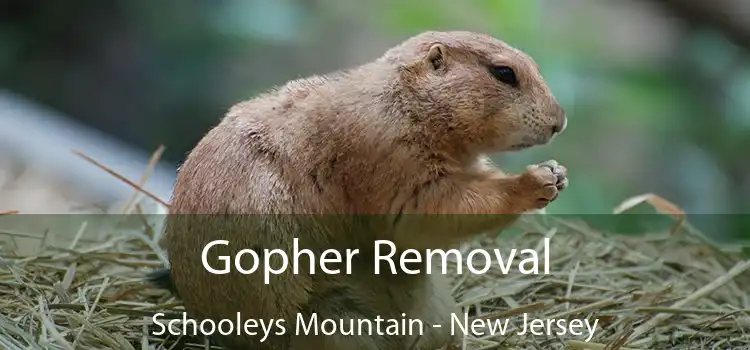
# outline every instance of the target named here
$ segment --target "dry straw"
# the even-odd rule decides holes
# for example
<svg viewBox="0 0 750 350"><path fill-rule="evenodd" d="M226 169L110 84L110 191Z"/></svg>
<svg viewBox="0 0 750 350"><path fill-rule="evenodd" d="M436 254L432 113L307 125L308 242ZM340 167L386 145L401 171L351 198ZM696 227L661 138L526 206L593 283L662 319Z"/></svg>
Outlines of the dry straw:
<svg viewBox="0 0 750 350"><path fill-rule="evenodd" d="M498 268L483 275L463 274L454 278L454 295L473 317L487 320L510 319L510 333L483 337L465 336L459 349L750 349L750 261L742 258L740 253L720 249L706 240L687 223L679 208L653 195L635 197L616 210L620 212L645 201L666 214L676 216L680 230L624 237L604 234L579 222L538 215L522 221L523 234L512 237L479 241L466 245L461 249L498 249L506 254L513 248L540 248L544 237L551 237L551 275L502 274ZM158 337L149 335L152 314L159 311L178 318L182 309L178 300L143 282L144 275L164 263L155 244L159 232L144 218L143 227L137 231L111 231L108 239L85 244L79 239L85 229L66 247L48 247L37 256L18 256L10 249L3 252L0 264L0 348L9 350L38 349L209 349L208 344L199 338ZM590 342L584 341L587 336L516 335L523 313L535 318L599 320L598 327ZM136 190L142 186L128 181Z"/></svg>

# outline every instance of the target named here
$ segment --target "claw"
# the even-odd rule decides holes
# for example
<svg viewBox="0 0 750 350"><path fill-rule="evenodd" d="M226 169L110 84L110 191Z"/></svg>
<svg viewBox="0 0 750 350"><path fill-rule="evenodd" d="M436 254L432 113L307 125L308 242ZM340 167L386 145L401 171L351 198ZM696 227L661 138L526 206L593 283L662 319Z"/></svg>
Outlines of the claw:
<svg viewBox="0 0 750 350"><path fill-rule="evenodd" d="M566 168L560 165L557 161L553 160L548 160L538 165L548 168L557 178L557 187L560 188L560 186L567 187L566 178L566 174L565 176Z"/></svg>

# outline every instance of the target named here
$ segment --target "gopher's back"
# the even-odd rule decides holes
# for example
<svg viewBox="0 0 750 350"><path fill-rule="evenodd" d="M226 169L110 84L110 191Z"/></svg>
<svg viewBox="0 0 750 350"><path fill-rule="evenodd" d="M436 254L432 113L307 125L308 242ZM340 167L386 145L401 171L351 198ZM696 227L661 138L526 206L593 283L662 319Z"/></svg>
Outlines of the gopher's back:
<svg viewBox="0 0 750 350"><path fill-rule="evenodd" d="M304 282L289 283L279 279L266 286L256 273L252 275L241 275L232 267L229 274L215 275L207 271L201 262L201 250L213 240L228 240L230 246L216 246L207 260L217 269L217 255L233 256L241 249L247 248L260 252L282 238L272 236L264 227L268 219L264 214L284 205L293 186L284 180L272 161L275 154L259 140L262 128L248 125L243 129L236 120L225 119L205 136L187 157L179 172L161 245L167 252L175 294L182 300L189 317L199 319L209 318L217 322L222 319L233 319L238 311L243 318L270 319L293 317L295 306L305 302ZM260 349L285 349L286 337L272 335L264 342L259 344L258 337L222 338L222 344L232 349L248 345ZM300 288L300 293L295 295L294 288ZM251 302L242 302L250 298L256 299Z"/></svg>
<svg viewBox="0 0 750 350"><path fill-rule="evenodd" d="M362 176L398 179L378 171L377 162L372 161L378 147L369 147L366 137L356 137L371 127L356 120L329 118L344 113L326 105L329 83L324 77L289 83L279 90L236 105L216 127L209 131L188 156L179 171L162 245L169 256L173 283L189 314L195 318L234 319L239 311L243 318L270 319L284 318L293 327L295 317L317 292L313 276L288 272L271 276L270 283L264 284L262 273L242 275L235 270L223 275L213 275L204 268L201 261L201 250L213 240L229 240L229 246L215 246L207 261L217 261L217 255L234 256L241 249L281 249L291 252L293 239L298 237L300 246L318 252L332 247L353 248L373 240L365 235L343 235L336 232L352 232L352 218L331 214L384 209L368 203L382 202L370 187L373 182ZM258 349L284 349L290 331L259 343L260 337L237 337L238 344L251 344ZM300 270L308 271L305 258ZM370 145L385 139L374 137ZM304 214L330 214L312 217Z"/></svg>
<svg viewBox="0 0 750 350"><path fill-rule="evenodd" d="M382 107L382 92L368 87L380 83L366 81L372 79L372 66L363 66L358 70L344 71L292 81L277 89L233 106L224 119L203 138L191 152L180 169L172 200L171 213L229 213L234 214L293 213L298 214L383 213L392 211L393 189L401 187L404 181L413 182L418 166L414 164L414 158L401 142L408 131L402 120L387 120L373 112Z"/></svg>
<svg viewBox="0 0 750 350"><path fill-rule="evenodd" d="M312 93L324 86L325 80L308 80L304 83L292 82L279 89L233 106L222 121L205 135L188 156L179 170L170 208L172 213L241 214L252 214L298 212L307 212L314 209L325 210L325 201L312 203L305 194L311 187L310 181L297 173L307 163L295 154L300 151L292 133L298 124L309 123L304 109L300 107L301 93Z"/></svg>

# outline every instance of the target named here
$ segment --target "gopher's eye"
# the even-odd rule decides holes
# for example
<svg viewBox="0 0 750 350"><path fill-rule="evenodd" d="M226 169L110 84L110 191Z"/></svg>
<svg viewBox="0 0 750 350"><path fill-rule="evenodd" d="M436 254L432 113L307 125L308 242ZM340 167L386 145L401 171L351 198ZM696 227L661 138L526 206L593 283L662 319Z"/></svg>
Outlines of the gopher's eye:
<svg viewBox="0 0 750 350"><path fill-rule="evenodd" d="M514 87L518 87L518 81L515 73L513 69L509 67L505 66L491 66L490 69L491 74L498 80L504 83Z"/></svg>

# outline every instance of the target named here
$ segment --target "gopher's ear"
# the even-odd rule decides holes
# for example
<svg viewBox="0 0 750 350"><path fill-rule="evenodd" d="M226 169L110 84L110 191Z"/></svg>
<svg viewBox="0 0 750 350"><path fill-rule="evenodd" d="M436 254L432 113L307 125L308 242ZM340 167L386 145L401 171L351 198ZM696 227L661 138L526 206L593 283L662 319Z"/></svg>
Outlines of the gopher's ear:
<svg viewBox="0 0 750 350"><path fill-rule="evenodd" d="M446 63L446 58L447 49L444 45L440 43L436 43L431 46L428 52L425 57L425 64L429 67L434 70L440 69L444 67Z"/></svg>

